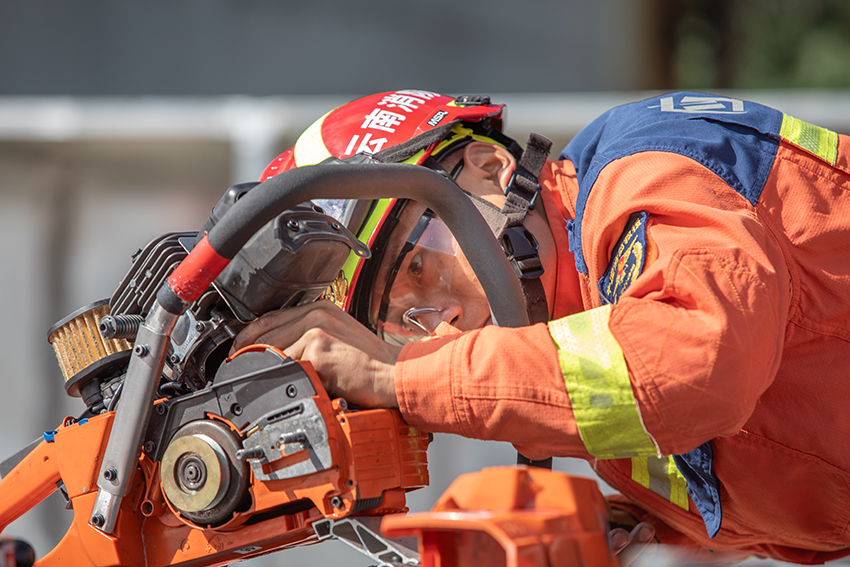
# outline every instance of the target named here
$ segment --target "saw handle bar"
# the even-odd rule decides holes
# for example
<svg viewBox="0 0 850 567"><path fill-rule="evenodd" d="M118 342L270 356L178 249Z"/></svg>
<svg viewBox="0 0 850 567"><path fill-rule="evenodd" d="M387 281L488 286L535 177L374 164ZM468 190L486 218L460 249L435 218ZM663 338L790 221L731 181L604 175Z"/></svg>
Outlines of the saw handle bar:
<svg viewBox="0 0 850 567"><path fill-rule="evenodd" d="M402 198L414 200L429 207L446 223L467 257L487 296L495 322L500 326L515 327L527 325L528 320L520 285L505 255L486 222L473 204L457 185L439 173L423 167L406 164L384 164L377 162L355 163L337 161L286 171L258 185L236 202L173 273L158 294L158 302L169 312L180 314L201 295L254 233L281 212L311 199L357 199Z"/></svg>
<svg viewBox="0 0 850 567"><path fill-rule="evenodd" d="M99 472L97 496L89 523L105 533L113 533L121 502L128 490L137 466L142 437L146 429L173 328L177 320L206 289L255 232L281 212L313 199L353 199L408 198L429 207L444 221L454 235L486 293L495 325L511 327L527 326L528 319L520 285L509 262L486 222L472 202L457 185L439 173L420 166L371 162L354 163L338 160L284 172L256 186L235 203L174 271L157 294L157 300L139 329L123 386L122 401L118 406Z"/></svg>

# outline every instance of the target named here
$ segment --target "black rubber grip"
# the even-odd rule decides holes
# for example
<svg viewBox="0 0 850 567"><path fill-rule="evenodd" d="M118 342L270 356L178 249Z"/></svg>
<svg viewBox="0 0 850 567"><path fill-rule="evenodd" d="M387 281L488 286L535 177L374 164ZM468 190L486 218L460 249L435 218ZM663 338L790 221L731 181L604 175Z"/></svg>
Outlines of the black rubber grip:
<svg viewBox="0 0 850 567"><path fill-rule="evenodd" d="M485 221L467 196L453 183L441 175L426 168L407 164L358 163L337 162L298 168L284 172L258 185L236 202L210 231L208 237L211 247L224 258L232 259L253 234L281 212L311 199L356 199L405 198L417 201L432 209L450 228L483 287L498 325L512 327L529 325L520 285L502 250Z"/></svg>

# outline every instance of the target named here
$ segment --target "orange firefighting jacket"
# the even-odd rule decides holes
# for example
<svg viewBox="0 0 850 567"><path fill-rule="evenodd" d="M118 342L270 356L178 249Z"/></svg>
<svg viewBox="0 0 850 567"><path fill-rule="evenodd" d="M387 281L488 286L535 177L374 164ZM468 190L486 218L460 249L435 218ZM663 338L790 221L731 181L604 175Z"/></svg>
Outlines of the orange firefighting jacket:
<svg viewBox="0 0 850 567"><path fill-rule="evenodd" d="M401 412L410 424L423 429L512 442L527 457L567 456L591 459L600 476L648 514L664 539L676 540L672 529L711 549L753 552L795 562L816 563L850 554L850 378L850 139L752 103L680 92L612 110L571 141L559 162L549 162L541 175L542 197L558 251L556 292L551 322L520 329L487 328L405 346L396 368L396 388Z"/></svg>

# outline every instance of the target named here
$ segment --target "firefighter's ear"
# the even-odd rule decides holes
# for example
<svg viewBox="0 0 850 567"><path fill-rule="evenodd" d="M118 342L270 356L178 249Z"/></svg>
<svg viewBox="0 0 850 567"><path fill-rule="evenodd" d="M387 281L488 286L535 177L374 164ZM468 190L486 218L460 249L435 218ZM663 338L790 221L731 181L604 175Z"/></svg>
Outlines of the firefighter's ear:
<svg viewBox="0 0 850 567"><path fill-rule="evenodd" d="M468 191L482 197L494 195L502 196L516 167L516 160L510 152L501 146L477 141L469 144L463 149L463 155L464 165L458 180L459 185Z"/></svg>

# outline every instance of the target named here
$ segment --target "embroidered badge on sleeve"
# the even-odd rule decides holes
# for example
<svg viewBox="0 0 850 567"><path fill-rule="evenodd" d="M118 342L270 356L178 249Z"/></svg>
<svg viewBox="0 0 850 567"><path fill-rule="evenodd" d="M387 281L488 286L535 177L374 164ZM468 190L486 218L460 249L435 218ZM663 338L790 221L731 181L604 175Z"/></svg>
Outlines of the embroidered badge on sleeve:
<svg viewBox="0 0 850 567"><path fill-rule="evenodd" d="M607 269L598 284L602 304L616 304L622 294L641 273L645 264L647 239L646 228L648 216L646 212L640 211L630 215L623 233L614 249Z"/></svg>

